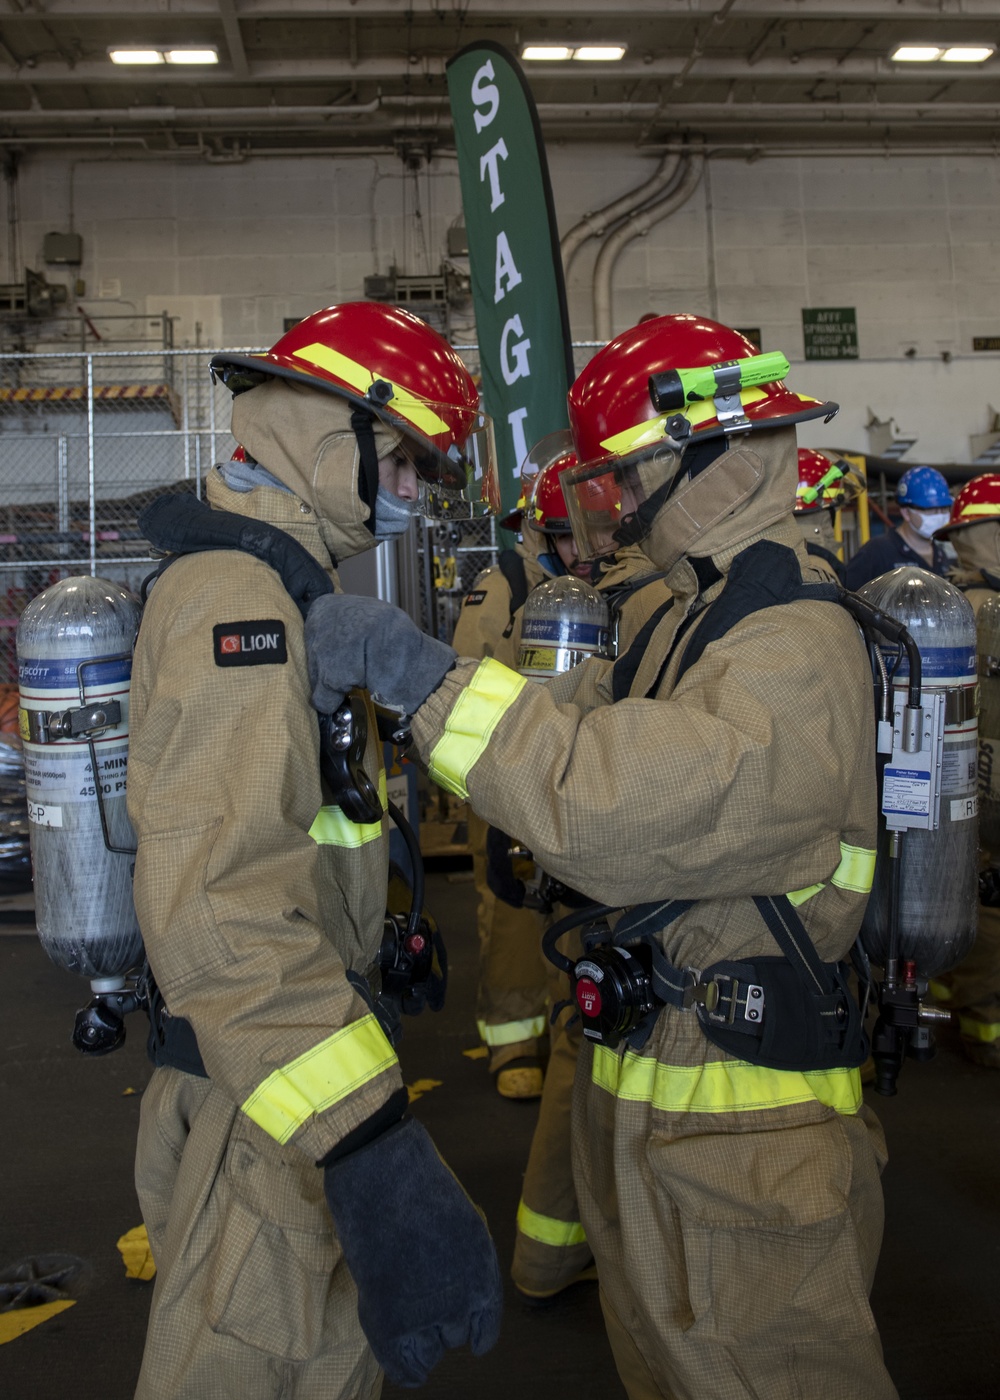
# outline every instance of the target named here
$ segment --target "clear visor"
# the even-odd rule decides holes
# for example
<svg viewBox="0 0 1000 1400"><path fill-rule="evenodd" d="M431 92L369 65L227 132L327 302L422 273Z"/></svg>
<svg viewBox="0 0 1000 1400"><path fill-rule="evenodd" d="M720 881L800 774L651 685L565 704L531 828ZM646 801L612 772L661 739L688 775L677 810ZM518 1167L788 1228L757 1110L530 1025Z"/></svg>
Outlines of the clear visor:
<svg viewBox="0 0 1000 1400"><path fill-rule="evenodd" d="M466 430L460 442L453 441L446 451L431 442L418 439L411 433L404 435L399 447L414 467L420 482L420 513L434 519L460 519L499 513L501 499L498 467L492 419L488 415L457 408L440 410L453 421L461 419Z"/></svg>
<svg viewBox="0 0 1000 1400"><path fill-rule="evenodd" d="M648 533L652 519L644 519L640 509L657 490L675 478L680 462L680 455L673 446L662 440L625 457L610 457L567 469L560 477L577 551L581 559L593 559L613 553L623 543L622 532L627 525L629 542L636 542Z"/></svg>

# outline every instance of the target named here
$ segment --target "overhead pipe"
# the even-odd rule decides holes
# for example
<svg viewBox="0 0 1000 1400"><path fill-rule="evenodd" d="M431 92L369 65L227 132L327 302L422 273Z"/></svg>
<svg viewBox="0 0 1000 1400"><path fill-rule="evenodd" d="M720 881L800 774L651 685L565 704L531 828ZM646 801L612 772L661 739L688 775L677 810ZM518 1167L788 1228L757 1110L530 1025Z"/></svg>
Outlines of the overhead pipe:
<svg viewBox="0 0 1000 1400"><path fill-rule="evenodd" d="M684 159L684 168L678 184L672 191L619 226L605 241L598 256L594 271L593 296L595 338L605 341L611 338L612 331L611 302L611 282L614 265L623 247L635 238L646 235L652 227L683 206L694 192L702 177L705 155L699 150Z"/></svg>
<svg viewBox="0 0 1000 1400"><path fill-rule="evenodd" d="M581 220L564 235L560 243L564 272L568 273L570 265L580 246L590 238L603 235L609 226L619 218L634 211L663 189L671 184L677 174L682 155L677 154L673 159L669 153L664 155L654 175L637 187L597 211L586 213Z"/></svg>

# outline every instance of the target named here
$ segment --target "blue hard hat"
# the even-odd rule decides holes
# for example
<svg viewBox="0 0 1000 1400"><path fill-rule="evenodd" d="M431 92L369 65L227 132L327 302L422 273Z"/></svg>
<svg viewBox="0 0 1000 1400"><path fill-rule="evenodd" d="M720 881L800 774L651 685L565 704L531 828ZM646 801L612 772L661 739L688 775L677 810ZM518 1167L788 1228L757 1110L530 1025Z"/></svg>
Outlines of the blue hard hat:
<svg viewBox="0 0 1000 1400"><path fill-rule="evenodd" d="M950 509L952 500L947 481L941 473L932 467L924 466L915 466L906 471L899 480L896 489L896 500L899 505L921 509L926 509L938 507Z"/></svg>

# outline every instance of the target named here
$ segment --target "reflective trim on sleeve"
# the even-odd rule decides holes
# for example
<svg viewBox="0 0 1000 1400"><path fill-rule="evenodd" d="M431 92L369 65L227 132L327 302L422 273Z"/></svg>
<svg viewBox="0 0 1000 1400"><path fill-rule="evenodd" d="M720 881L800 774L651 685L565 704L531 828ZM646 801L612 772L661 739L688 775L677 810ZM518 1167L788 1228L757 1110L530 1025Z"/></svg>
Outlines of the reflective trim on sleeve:
<svg viewBox="0 0 1000 1400"><path fill-rule="evenodd" d="M351 821L338 805L329 805L321 807L309 831L310 836L317 845L329 845L352 849L381 838L383 834L383 820L368 824L361 824ZM387 805L386 775L383 769L379 774L378 789L379 797L384 810Z"/></svg>
<svg viewBox="0 0 1000 1400"><path fill-rule="evenodd" d="M556 1247L565 1247L586 1243L586 1234L581 1224L577 1222L566 1222L539 1214L531 1210L522 1199L519 1204L517 1214L517 1227L521 1234L540 1243Z"/></svg>
<svg viewBox="0 0 1000 1400"><path fill-rule="evenodd" d="M869 894L873 885L876 857L876 850L856 847L840 842L841 861L831 878L831 883L840 888L863 894Z"/></svg>
<svg viewBox="0 0 1000 1400"><path fill-rule="evenodd" d="M806 1073L770 1069L731 1059L692 1067L670 1066L627 1050L622 1058L605 1046L595 1046L591 1081L597 1086L622 1099L645 1102L662 1111L713 1113L758 1111L817 1101L845 1115L857 1114L862 1102L860 1074L858 1069L838 1069Z"/></svg>
<svg viewBox="0 0 1000 1400"><path fill-rule="evenodd" d="M874 876L876 852L870 849L854 847L840 842L841 859L830 881L836 887L863 894L870 893ZM799 890L788 892L786 896L795 908L805 903L824 888L823 882Z"/></svg>
<svg viewBox="0 0 1000 1400"><path fill-rule="evenodd" d="M369 1014L338 1031L285 1066L272 1072L240 1107L246 1115L279 1143L284 1144L309 1120L397 1064L397 1057L373 1014Z"/></svg>
<svg viewBox="0 0 1000 1400"><path fill-rule="evenodd" d="M482 1020L477 1021L477 1027L481 1038L486 1045L495 1048L541 1037L545 1034L546 1019L544 1014L533 1018L500 1024L488 1024Z"/></svg>
<svg viewBox="0 0 1000 1400"><path fill-rule="evenodd" d="M928 985L928 989L932 997L939 1002L944 1002L952 1000L952 992L949 986L932 978Z"/></svg>
<svg viewBox="0 0 1000 1400"><path fill-rule="evenodd" d="M488 658L481 662L472 679L462 692L449 714L444 731L431 753L429 761L430 776L441 786L464 799L468 797L466 782L469 773L485 749L496 725L527 683L526 679L494 659Z"/></svg>
<svg viewBox="0 0 1000 1400"><path fill-rule="evenodd" d="M1000 1040L1000 1021L992 1022L983 1021L970 1017L959 1015L958 1020L960 1032L963 1036L988 1044Z"/></svg>
<svg viewBox="0 0 1000 1400"><path fill-rule="evenodd" d="M800 890L788 892L786 897L795 908L806 902L822 890L825 886L822 882Z"/></svg>

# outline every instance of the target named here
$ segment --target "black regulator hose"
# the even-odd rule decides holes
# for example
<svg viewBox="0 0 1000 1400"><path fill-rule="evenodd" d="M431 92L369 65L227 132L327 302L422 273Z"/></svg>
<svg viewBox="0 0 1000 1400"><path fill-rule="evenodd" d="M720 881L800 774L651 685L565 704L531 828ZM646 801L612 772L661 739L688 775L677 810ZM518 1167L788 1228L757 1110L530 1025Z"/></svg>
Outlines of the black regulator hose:
<svg viewBox="0 0 1000 1400"><path fill-rule="evenodd" d="M425 878L424 865L417 838L412 827L399 808L390 799L386 805L390 817L403 839L410 857L413 879L411 905L407 922L407 936L411 936L419 931L424 902Z"/></svg>

